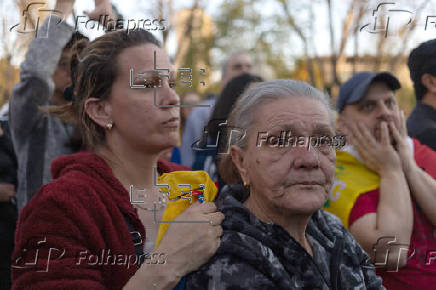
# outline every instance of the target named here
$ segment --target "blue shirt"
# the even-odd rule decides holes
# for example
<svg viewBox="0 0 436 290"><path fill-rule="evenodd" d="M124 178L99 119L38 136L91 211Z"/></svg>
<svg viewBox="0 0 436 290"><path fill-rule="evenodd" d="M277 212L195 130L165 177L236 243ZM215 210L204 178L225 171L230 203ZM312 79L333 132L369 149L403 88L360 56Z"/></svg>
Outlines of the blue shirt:
<svg viewBox="0 0 436 290"><path fill-rule="evenodd" d="M210 105L210 107L198 107L193 109L191 113L187 118L186 123L183 134L180 148L181 154L181 164L191 168L195 159L195 153L191 146L195 141L199 140L202 135L204 128L207 124L209 120L213 110L215 103L215 99L210 99L202 102L201 105Z"/></svg>

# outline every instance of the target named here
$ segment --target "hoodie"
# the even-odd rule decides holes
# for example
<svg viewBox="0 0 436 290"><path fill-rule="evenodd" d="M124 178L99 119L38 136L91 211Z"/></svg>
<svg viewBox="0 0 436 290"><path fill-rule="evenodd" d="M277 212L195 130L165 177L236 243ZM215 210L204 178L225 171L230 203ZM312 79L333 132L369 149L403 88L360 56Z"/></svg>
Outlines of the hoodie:
<svg viewBox="0 0 436 290"><path fill-rule="evenodd" d="M52 163L52 173L54 181L42 187L35 196L22 210L19 217L15 239L15 247L12 257L12 271L13 289L93 289L121 289L138 269L132 237L124 217L128 217L135 230L141 234L143 244L145 240L145 230L130 200L129 193L114 176L110 168L102 158L92 152L82 152L77 154L61 156ZM179 170L187 170L187 168L170 162L158 161L158 172L163 173Z"/></svg>
<svg viewBox="0 0 436 290"><path fill-rule="evenodd" d="M38 36L33 39L27 51L25 59L20 66L20 79L13 89L9 107L10 128L14 148L18 161L18 186L16 194L18 207L20 209L29 201L41 186L51 181L50 170L50 165L53 160L60 155L73 153L72 147L68 146L68 142L73 135L74 128L72 125L63 123L59 118L53 117L43 111L40 107L52 105L49 100L53 93L55 88L52 78L64 47L72 36L73 28L67 24L55 15L50 15L38 30Z"/></svg>
<svg viewBox="0 0 436 290"><path fill-rule="evenodd" d="M190 274L187 278L187 289L213 289L217 290L230 289L340 289L384 289L381 283L381 278L376 276L374 267L370 264L368 256L336 217L321 210L316 211L310 219L306 229L306 234L313 250L313 257L309 255L305 249L280 226L276 224L263 222L251 213L243 204L249 194L240 186L226 186L216 200L217 208L226 215L222 225L224 231L221 240L221 244L216 253L210 260L197 271Z"/></svg>

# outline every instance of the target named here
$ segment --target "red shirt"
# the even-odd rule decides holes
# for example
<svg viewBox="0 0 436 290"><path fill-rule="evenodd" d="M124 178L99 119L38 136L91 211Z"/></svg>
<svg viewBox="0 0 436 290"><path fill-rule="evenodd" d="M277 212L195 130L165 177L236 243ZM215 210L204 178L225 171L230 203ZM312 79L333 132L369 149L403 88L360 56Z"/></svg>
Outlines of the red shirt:
<svg viewBox="0 0 436 290"><path fill-rule="evenodd" d="M142 236L142 243L145 239L145 230L130 200L129 193L112 173L111 169L102 158L92 152L83 152L75 154L61 156L52 163L52 173L54 180L41 188L29 203L20 212L15 238L15 247L12 257L12 289L121 289L138 269L132 237L123 216L128 216L133 226ZM178 170L190 170L186 167L165 161L158 161L158 171L162 173Z"/></svg>
<svg viewBox="0 0 436 290"><path fill-rule="evenodd" d="M434 228L415 201L412 193L413 215L414 221L410 244L410 255L415 249L415 253L411 256L406 265L397 272L389 272L381 269L377 269L377 274L381 276L383 280L383 285L388 289L436 289L436 228ZM377 212L377 208L379 199L379 188L364 194L360 195L356 201L349 217L349 225L351 226L354 222L365 214ZM414 147L414 155L417 165L434 178L436 178L436 152L421 144L417 140L413 139Z"/></svg>

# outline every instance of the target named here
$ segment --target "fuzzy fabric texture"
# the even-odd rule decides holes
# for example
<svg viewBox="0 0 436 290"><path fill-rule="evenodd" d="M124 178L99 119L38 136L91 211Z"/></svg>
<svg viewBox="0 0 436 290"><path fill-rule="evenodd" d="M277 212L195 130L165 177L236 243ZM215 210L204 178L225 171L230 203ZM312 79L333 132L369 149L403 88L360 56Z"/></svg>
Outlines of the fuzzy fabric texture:
<svg viewBox="0 0 436 290"><path fill-rule="evenodd" d="M20 213L15 240L16 245L12 257L12 271L13 289L121 289L138 269L132 237L123 216L127 216L135 228L145 240L145 230L130 200L129 193L113 175L111 169L101 157L92 152L82 152L77 154L61 156L52 163L52 173L54 181L42 187L35 196L23 209ZM158 161L158 172L163 173L179 170L190 170L183 166L164 161Z"/></svg>

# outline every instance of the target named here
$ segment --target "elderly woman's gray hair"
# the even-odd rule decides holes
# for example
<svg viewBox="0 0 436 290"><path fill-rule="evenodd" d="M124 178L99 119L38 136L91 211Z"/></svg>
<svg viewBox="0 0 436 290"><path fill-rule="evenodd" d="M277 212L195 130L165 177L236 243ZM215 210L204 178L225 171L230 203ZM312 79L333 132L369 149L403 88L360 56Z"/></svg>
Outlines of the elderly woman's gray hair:
<svg viewBox="0 0 436 290"><path fill-rule="evenodd" d="M245 92L236 103L229 116L227 133L220 141L220 146L225 146L229 149L231 145L236 145L245 150L247 145L249 130L254 121L256 111L264 104L287 98L308 97L316 100L323 104L329 113L332 128L335 128L335 115L328 95L321 92L307 83L299 81L280 79L261 83ZM238 172L231 159L231 154L224 154L220 155L219 170L221 176L227 184L234 184L241 183L241 179ZM218 152L224 152L229 153L229 150L221 150Z"/></svg>

